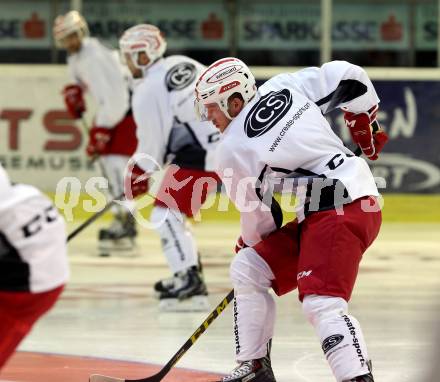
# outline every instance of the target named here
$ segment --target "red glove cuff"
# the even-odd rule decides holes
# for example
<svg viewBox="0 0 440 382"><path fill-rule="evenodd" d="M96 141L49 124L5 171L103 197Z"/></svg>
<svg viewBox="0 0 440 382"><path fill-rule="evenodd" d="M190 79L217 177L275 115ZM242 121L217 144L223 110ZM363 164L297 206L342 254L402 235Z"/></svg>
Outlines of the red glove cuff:
<svg viewBox="0 0 440 382"><path fill-rule="evenodd" d="M86 149L87 155L92 156L105 154L108 150L109 145L111 141L113 133L113 129L106 128L100 127L92 127L89 132L89 141Z"/></svg>
<svg viewBox="0 0 440 382"><path fill-rule="evenodd" d="M378 155L382 150L385 145L388 141L389 139L388 135L385 131L381 130L378 130L373 136L374 143L375 149L375 154L368 159L372 160L376 160L378 159Z"/></svg>
<svg viewBox="0 0 440 382"><path fill-rule="evenodd" d="M346 125L349 129L353 140L361 149L364 154L369 157L375 154L375 152L372 133L370 125L370 119L367 113L362 113L356 114L349 112L345 112L344 117Z"/></svg>
<svg viewBox="0 0 440 382"><path fill-rule="evenodd" d="M83 96L83 91L81 86L75 84L71 85L66 85L62 93L64 97L64 101L67 109L69 113L72 117L76 119L81 118L86 109L85 102Z"/></svg>
<svg viewBox="0 0 440 382"><path fill-rule="evenodd" d="M365 112L356 114L351 112L345 111L344 114L344 118L346 125L349 129L353 140L361 149L364 155L365 155L369 158L377 157L377 150L373 136L373 133L371 125L376 120L378 108L378 105L375 105Z"/></svg>
<svg viewBox="0 0 440 382"><path fill-rule="evenodd" d="M131 170L127 174L124 182L124 186L125 194L127 199L133 199L137 197L148 192L149 186L149 175L143 170L135 164Z"/></svg>

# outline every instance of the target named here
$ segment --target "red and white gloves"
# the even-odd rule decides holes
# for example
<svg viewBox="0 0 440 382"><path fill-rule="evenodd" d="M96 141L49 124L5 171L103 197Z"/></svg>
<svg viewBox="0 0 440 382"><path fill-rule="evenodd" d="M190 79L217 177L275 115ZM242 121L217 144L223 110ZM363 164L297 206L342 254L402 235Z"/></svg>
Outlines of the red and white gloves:
<svg viewBox="0 0 440 382"><path fill-rule="evenodd" d="M236 255L241 249L248 247L244 242L241 236L240 236L237 241L235 247L235 251Z"/></svg>
<svg viewBox="0 0 440 382"><path fill-rule="evenodd" d="M88 156L93 157L99 155L106 154L110 144L112 137L113 129L100 127L92 127L89 132L89 140L88 144L86 148L86 152Z"/></svg>
<svg viewBox="0 0 440 382"><path fill-rule="evenodd" d="M82 115L86 110L85 102L83 96L83 90L81 86L74 84L70 85L66 85L62 92L64 97L64 101L67 109L69 113L73 118L78 119L82 117Z"/></svg>
<svg viewBox="0 0 440 382"><path fill-rule="evenodd" d="M133 199L148 192L149 186L149 175L143 170L135 164L128 172L124 181L124 187L125 195L127 199Z"/></svg>
<svg viewBox="0 0 440 382"><path fill-rule="evenodd" d="M366 112L357 114L346 111L344 113L344 118L346 126L349 128L353 141L359 146L363 154L371 160L378 160L378 155L389 139L387 133L380 128L376 131L373 132L371 124L378 124L376 120L378 105L375 105Z"/></svg>

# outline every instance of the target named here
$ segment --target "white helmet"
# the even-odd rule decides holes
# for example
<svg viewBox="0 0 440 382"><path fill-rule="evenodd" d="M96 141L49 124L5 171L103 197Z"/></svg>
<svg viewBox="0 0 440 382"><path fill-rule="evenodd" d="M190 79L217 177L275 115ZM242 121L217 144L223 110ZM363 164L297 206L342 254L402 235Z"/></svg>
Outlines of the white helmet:
<svg viewBox="0 0 440 382"><path fill-rule="evenodd" d="M119 41L119 46L124 60L126 54L130 55L135 66L140 69L145 69L155 62L157 60L162 57L166 50L167 44L160 30L156 26L149 24L140 24L126 30ZM149 59L149 63L146 65L139 65L138 60L138 54L143 51Z"/></svg>
<svg viewBox="0 0 440 382"><path fill-rule="evenodd" d="M62 40L69 35L73 33L77 33L81 39L82 38L89 35L89 32L87 24L83 16L79 12L75 11L70 11L64 15L60 15L55 19L53 29L53 34L55 42L58 47L62 47Z"/></svg>
<svg viewBox="0 0 440 382"><path fill-rule="evenodd" d="M233 119L229 114L228 109L228 99L232 94L237 93L241 94L245 105L253 98L256 92L255 78L246 64L237 58L230 57L219 60L210 65L199 78L196 84L195 93L196 97L195 104L195 110L200 120L207 120L206 104L217 103L228 118Z"/></svg>

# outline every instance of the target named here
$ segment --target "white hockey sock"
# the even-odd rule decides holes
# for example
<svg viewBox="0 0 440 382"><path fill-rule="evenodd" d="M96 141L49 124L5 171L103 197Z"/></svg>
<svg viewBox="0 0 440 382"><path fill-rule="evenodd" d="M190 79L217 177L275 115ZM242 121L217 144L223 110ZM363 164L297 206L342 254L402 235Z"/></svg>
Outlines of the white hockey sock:
<svg viewBox="0 0 440 382"><path fill-rule="evenodd" d="M151 214L150 220L157 226L157 230L161 238L162 248L166 257L171 270L173 274L186 269L192 266L196 266L198 262L197 248L193 236L186 223L186 217L179 212L158 206L155 206Z"/></svg>
<svg viewBox="0 0 440 382"><path fill-rule="evenodd" d="M267 352L267 343L273 336L274 325L276 312L274 298L268 293L268 289L271 285L271 281L274 277L272 272L266 262L251 248L245 248L238 253L231 264L230 273L235 292L235 297L233 307L234 329L234 335L236 350L236 358L237 362L260 358L265 356Z"/></svg>
<svg viewBox="0 0 440 382"><path fill-rule="evenodd" d="M335 377L338 382L348 381L353 378L369 373L367 362L369 359L365 341L359 323L356 318L348 314L348 304L343 298L313 295L307 295L303 301L303 311L309 321L313 326L319 338L325 355Z"/></svg>

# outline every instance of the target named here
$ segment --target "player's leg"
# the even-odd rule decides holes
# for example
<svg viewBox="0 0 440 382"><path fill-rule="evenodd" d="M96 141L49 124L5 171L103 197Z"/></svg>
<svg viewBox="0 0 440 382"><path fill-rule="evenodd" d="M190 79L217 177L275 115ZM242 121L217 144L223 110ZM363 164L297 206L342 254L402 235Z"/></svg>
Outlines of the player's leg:
<svg viewBox="0 0 440 382"><path fill-rule="evenodd" d="M132 250L135 245L135 239L137 235L136 222L133 215L135 212L135 202L126 200L120 204L116 204L112 209L114 218L110 226L99 231L99 245L101 254L109 254L113 251L118 250ZM108 178L109 185L109 189L112 193L112 197L117 197L123 193L123 179L125 168L129 158L125 155L103 155L101 159L105 169L105 173Z"/></svg>
<svg viewBox="0 0 440 382"><path fill-rule="evenodd" d="M234 332L233 332L236 348L236 359L238 366L227 376L221 381L236 382L248 381L259 382L270 382L275 380L271 366L270 355L270 347L273 334L276 313L274 300L268 290L271 286L277 294L281 295L295 289L298 257L297 240L297 225L295 221L275 232L254 247L241 249L232 262L230 272L235 294L233 308Z"/></svg>
<svg viewBox="0 0 440 382"><path fill-rule="evenodd" d="M169 209L159 206L155 206L151 214L150 220L155 226L161 238L162 248L173 276L172 278L166 280L162 280L156 283L155 288L159 295L161 302L161 308L164 310L175 310L177 302L196 296L204 296L199 302L201 308L205 307L205 298L207 291L202 275L198 267L198 257L196 244L192 233L186 220L186 216L179 211Z"/></svg>
<svg viewBox="0 0 440 382"><path fill-rule="evenodd" d="M321 343L324 354L337 381L342 382L373 382L373 377L371 371L371 364L365 340L358 320L348 312L348 303L357 277L358 267L364 252L377 236L381 222L380 212L364 213L360 207L362 199L344 206L344 214L338 216L334 210L314 213L303 222L300 227L300 260L298 270L298 286L305 316L312 325Z"/></svg>
<svg viewBox="0 0 440 382"><path fill-rule="evenodd" d="M313 326L317 335L321 342L324 354L338 382L344 381L357 382L373 382L373 377L371 373L371 364L367 349L365 340L358 320L348 313L348 304L343 298L337 297L317 295L306 295L303 301L303 311L309 321Z"/></svg>
<svg viewBox="0 0 440 382"><path fill-rule="evenodd" d="M53 306L64 287L59 287L47 292L37 293L24 292L0 291L0 324L0 369L2 368L24 337L28 334L35 322Z"/></svg>
<svg viewBox="0 0 440 382"><path fill-rule="evenodd" d="M234 337L235 343L237 367L228 375L221 380L224 381L239 382L249 380L256 382L266 382L275 381L270 360L270 348L276 315L274 298L268 293L274 276L269 266L258 254L253 248L243 248L235 257L231 264L230 275L234 288L235 297L233 303Z"/></svg>
<svg viewBox="0 0 440 382"><path fill-rule="evenodd" d="M105 155L101 156L112 194L112 198L117 197L123 193L123 181L125 168L129 159L134 153L137 146L136 125L130 110L126 115L113 129L112 139ZM117 205L113 208L114 218L113 222L107 229L101 230L99 235L101 240L100 245L103 250L102 254L110 254L105 248L121 250L127 250L123 253L131 253L135 246L135 238L137 234L136 226L134 217L135 209L135 203L132 201L126 201L121 205Z"/></svg>
<svg viewBox="0 0 440 382"><path fill-rule="evenodd" d="M203 278L197 246L187 218L192 217L200 208L210 191L215 190L218 180L215 174L202 171L182 168L177 171L168 169L160 187L150 219L155 226L161 238L162 248L173 276L171 279L161 280L155 284L155 289L159 296L161 309L165 310L208 309L207 290ZM191 305L181 304L182 300L192 299ZM201 192L197 192L199 184L203 185Z"/></svg>

